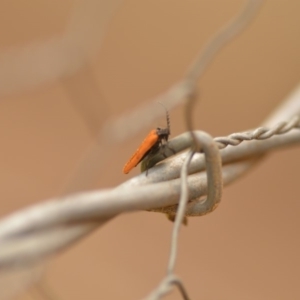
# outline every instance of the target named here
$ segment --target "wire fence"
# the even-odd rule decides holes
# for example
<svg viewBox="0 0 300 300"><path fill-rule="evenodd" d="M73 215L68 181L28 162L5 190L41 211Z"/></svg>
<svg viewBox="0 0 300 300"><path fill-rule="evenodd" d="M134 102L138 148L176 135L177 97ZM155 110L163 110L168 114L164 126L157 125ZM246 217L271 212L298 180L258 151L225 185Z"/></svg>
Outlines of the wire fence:
<svg viewBox="0 0 300 300"><path fill-rule="evenodd" d="M175 214L179 197L182 190L182 182L179 178L183 162L188 154L184 152L165 162L150 169L148 175L142 174L129 180L116 189L83 193L50 200L18 212L13 215L2 220L0 224L0 239L1 243L0 260L0 267L2 271L39 264L43 260L50 255L57 253L119 214L130 211L149 210L170 214ZM263 155L278 148L291 146L300 142L299 117L295 116L295 103L300 103L300 88L288 99L286 108L279 111L268 123L275 123L274 127L260 127L252 131L232 134L225 138L215 138L216 145L221 149L220 154L223 164L222 174L224 186L237 179L244 173ZM188 170L188 177L189 201L186 211L186 216L202 215L208 212L200 198L208 193L207 181L205 171L205 155L201 154L195 155ZM191 143L190 135L186 133L170 141L175 150L182 149L182 143L188 148ZM282 122L275 124L282 118L291 118L290 122ZM177 282L176 278L172 275L170 282ZM163 290L169 290L168 284ZM300 114L300 105L297 112ZM226 145L234 145L225 148ZM180 144L180 148L176 147Z"/></svg>
<svg viewBox="0 0 300 300"><path fill-rule="evenodd" d="M40 280L43 262L106 223L121 213L144 210L148 210L167 214L171 220L175 220L172 238L170 257L166 276L158 287L145 299L159 299L170 291L173 284L179 288L183 299L190 299L182 282L174 273L179 229L184 218L203 215L213 211L221 200L223 186L233 182L246 172L267 154L280 148L300 144L300 87L298 87L269 118L262 123L261 127L241 133L234 133L226 137L211 138L207 133L195 130L189 122L193 120L187 112L187 132L169 141L168 146L173 150L152 158L150 162L151 169L135 177L112 189L83 192L65 195L19 211L1 220L0 225L0 257L1 283L7 285L4 280L9 280L7 275L15 271L27 280L19 280L24 284L17 287L21 290ZM135 126L126 126L123 124L134 124L142 119L145 127L163 113L153 110L156 101L161 101L171 109L181 103L186 103L187 108L193 104L197 81L219 50L228 42L244 29L257 13L262 1L249 1L237 17L213 37L197 58L183 79L145 107L140 108L124 118L105 125L101 135L102 142L106 137L116 141L125 140L140 129ZM119 2L117 2L109 9L113 10ZM106 14L105 23L112 12ZM2 297L10 298L9 292ZM73 28L70 32L78 32ZM19 270L25 270L23 275ZM74 24L78 25L78 18ZM20 88L15 85L14 90ZM85 40L86 46L90 44ZM82 38L86 37L83 33Z"/></svg>

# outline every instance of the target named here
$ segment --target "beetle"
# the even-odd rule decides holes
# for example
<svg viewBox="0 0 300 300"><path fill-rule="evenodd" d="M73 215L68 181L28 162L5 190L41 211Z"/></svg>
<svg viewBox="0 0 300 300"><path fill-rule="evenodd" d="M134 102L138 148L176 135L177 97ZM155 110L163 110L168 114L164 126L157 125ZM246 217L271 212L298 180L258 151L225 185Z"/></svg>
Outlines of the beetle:
<svg viewBox="0 0 300 300"><path fill-rule="evenodd" d="M143 160L150 155L155 153L159 151L162 146L166 145L167 142L170 135L170 120L168 111L163 104L159 102L166 110L166 115L167 127L165 128L158 127L150 131L149 133L135 152L125 165L123 169L123 174L127 174Z"/></svg>

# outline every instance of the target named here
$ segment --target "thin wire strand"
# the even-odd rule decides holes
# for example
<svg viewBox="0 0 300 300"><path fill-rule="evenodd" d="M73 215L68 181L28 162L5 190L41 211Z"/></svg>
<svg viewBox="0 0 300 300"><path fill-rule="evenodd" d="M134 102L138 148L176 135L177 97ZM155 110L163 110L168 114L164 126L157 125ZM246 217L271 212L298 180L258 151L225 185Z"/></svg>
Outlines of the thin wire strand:
<svg viewBox="0 0 300 300"><path fill-rule="evenodd" d="M175 221L172 232L171 241L171 246L168 266L167 269L167 275L171 275L174 271L175 264L177 255L178 241L179 232L181 225L183 221L185 209L188 199L188 192L189 194L187 180L188 174L187 170L194 153L193 151L190 151L182 167L181 172L181 189L180 194L179 205L176 218Z"/></svg>
<svg viewBox="0 0 300 300"><path fill-rule="evenodd" d="M162 297L171 292L172 285L174 285L178 288L181 295L184 300L190 300L190 296L189 298L186 288L184 286L183 282L178 277L173 275L174 274L169 274L171 275L166 276L161 282L157 290L153 291L148 297L144 298L144 300L153 300L158 299Z"/></svg>

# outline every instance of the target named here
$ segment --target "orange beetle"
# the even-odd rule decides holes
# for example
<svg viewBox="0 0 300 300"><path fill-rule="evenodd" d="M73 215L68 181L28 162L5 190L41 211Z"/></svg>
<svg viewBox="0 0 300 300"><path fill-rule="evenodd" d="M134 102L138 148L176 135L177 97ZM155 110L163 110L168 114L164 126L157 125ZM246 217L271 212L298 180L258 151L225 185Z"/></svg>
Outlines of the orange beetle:
<svg viewBox="0 0 300 300"><path fill-rule="evenodd" d="M135 167L147 156L152 153L156 152L162 145L167 143L170 133L170 123L168 111L166 109L166 112L167 128L161 128L159 127L150 131L150 132L136 151L133 155L125 165L123 169L123 174L127 174Z"/></svg>

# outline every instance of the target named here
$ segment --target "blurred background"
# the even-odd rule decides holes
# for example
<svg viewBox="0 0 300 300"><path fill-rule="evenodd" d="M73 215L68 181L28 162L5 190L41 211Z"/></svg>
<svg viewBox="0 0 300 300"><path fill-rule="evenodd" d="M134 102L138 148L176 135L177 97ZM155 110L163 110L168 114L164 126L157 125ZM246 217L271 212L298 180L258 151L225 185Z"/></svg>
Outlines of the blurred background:
<svg viewBox="0 0 300 300"><path fill-rule="evenodd" d="M138 173L138 168L128 175L121 174L123 166L150 128L120 144L107 144L104 152L92 161L86 152L95 140L96 134L107 119L116 119L162 92L183 76L195 56L215 32L236 14L245 2L236 0L194 1L132 0L108 2L107 7L94 1L55 0L49 1L26 0L1 1L0 16L0 133L1 138L0 173L0 216L3 217L19 209L68 192L74 188L74 171L84 156L86 171L80 173L74 189L114 187ZM290 148L271 154L245 176L225 189L221 205L213 214L200 218L189 218L189 225L181 230L178 261L176 272L184 281L191 297L195 299L274 299L298 299L300 295L298 284L300 274L299 205L299 148ZM240 36L222 50L199 82L201 97L194 112L194 125L216 137L257 127L290 92L300 80L300 50L299 1L266 1L255 20ZM53 291L62 299L140 299L151 291L165 274L169 250L172 225L164 215L146 212L120 215L91 235L49 261L45 279ZM185 131L182 107L170 111L172 137ZM31 295L25 293L15 298L19 300L31 299ZM89 174L88 170L94 164L99 165L95 174ZM165 299L180 299L177 290ZM165 125L165 119L160 119L151 126Z"/></svg>

